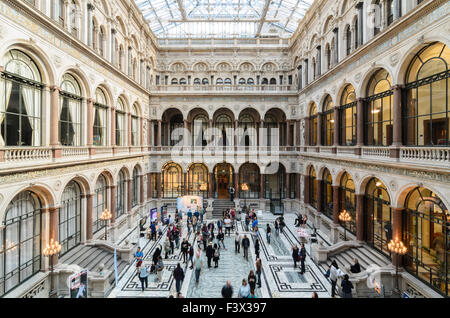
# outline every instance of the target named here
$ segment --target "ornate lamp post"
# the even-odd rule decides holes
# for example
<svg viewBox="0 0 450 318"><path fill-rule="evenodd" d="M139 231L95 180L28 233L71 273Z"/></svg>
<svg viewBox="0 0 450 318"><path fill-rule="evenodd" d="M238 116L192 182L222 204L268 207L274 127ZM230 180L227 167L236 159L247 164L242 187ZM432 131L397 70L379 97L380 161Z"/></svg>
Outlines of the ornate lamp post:
<svg viewBox="0 0 450 318"><path fill-rule="evenodd" d="M352 220L352 218L350 214L345 210L339 214L339 220L344 223L344 239L346 242L346 223Z"/></svg>
<svg viewBox="0 0 450 318"><path fill-rule="evenodd" d="M246 202L246 196L247 196L246 194L249 189L248 185L245 183L244 182L241 186L241 190L244 191L244 205L245 209L247 209Z"/></svg>
<svg viewBox="0 0 450 318"><path fill-rule="evenodd" d="M100 217L100 219L104 221L105 223L105 242L107 239L107 226L108 222L112 217L112 215L110 211L107 211L109 210L105 208L105 209L102 213Z"/></svg>
<svg viewBox="0 0 450 318"><path fill-rule="evenodd" d="M396 240L391 240L388 244L388 249L391 253L395 255L396 259L396 288L392 291L398 294L396 295L400 295L399 283L398 276L398 267L399 261L401 256L405 255L407 253L407 249L403 242L397 238L394 239Z"/></svg>
<svg viewBox="0 0 450 318"><path fill-rule="evenodd" d="M55 298L57 294L57 293L54 288L54 280L53 276L54 268L54 263L53 256L58 255L60 252L62 247L60 243L52 238L50 241L43 250L42 253L44 257L48 257L49 258L50 266L50 273L51 283L50 287L49 298Z"/></svg>

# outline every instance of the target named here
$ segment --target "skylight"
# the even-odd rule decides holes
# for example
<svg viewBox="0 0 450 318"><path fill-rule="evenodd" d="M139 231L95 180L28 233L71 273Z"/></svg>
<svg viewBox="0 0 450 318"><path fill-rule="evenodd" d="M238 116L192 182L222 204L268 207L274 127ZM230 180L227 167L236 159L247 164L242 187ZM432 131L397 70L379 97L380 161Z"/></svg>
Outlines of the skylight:
<svg viewBox="0 0 450 318"><path fill-rule="evenodd" d="M231 38L236 37L245 38L271 36L288 38L295 31L299 23L314 0L134 0L155 34L158 38L208 38L212 37L219 38Z"/></svg>

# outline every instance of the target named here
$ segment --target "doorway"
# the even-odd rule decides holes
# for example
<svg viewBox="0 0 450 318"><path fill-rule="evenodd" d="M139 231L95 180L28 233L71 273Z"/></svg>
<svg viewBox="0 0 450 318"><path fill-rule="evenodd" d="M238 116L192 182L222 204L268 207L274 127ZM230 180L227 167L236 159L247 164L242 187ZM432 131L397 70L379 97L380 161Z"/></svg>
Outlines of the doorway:
<svg viewBox="0 0 450 318"><path fill-rule="evenodd" d="M233 184L233 169L231 165L226 163L222 163L217 165L216 166L214 171L215 179L215 191L218 199L230 199L228 188Z"/></svg>

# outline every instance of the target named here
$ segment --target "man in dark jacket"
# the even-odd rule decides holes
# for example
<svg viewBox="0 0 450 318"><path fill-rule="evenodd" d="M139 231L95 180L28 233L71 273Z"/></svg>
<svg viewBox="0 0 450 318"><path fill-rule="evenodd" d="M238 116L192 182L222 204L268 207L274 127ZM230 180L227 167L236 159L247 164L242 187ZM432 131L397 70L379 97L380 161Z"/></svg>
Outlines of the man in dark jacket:
<svg viewBox="0 0 450 318"><path fill-rule="evenodd" d="M189 245L187 239L185 238L182 243L181 246L181 250L183 258L183 263L186 263L187 261L188 246Z"/></svg>
<svg viewBox="0 0 450 318"><path fill-rule="evenodd" d="M250 242L247 236L248 235L244 235L244 238L242 240L242 244L244 251L244 257L248 262L248 249L250 245Z"/></svg>
<svg viewBox="0 0 450 318"><path fill-rule="evenodd" d="M301 270L300 274L304 274L305 272L305 266L306 254L307 256L306 250L304 244L301 244L300 254L301 260L300 258L301 264Z"/></svg>
<svg viewBox="0 0 450 318"><path fill-rule="evenodd" d="M226 285L222 287L222 297L225 298L232 298L233 293L233 289L231 285L230 281L227 281Z"/></svg>
<svg viewBox="0 0 450 318"><path fill-rule="evenodd" d="M180 263L179 262L175 270L174 271L173 275L176 282L176 287L177 293L179 293L181 289L181 286L185 276L184 272L180 265Z"/></svg>
<svg viewBox="0 0 450 318"><path fill-rule="evenodd" d="M206 248L206 252L208 267L209 269L211 266L211 260L214 256L214 249L212 245L212 243L209 243L208 247Z"/></svg>

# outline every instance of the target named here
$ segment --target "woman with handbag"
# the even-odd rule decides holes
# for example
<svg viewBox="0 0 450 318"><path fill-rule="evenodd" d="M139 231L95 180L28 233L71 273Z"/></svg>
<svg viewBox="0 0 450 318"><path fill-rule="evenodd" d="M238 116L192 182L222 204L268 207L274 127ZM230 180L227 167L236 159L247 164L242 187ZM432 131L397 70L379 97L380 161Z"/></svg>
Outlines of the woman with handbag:
<svg viewBox="0 0 450 318"><path fill-rule="evenodd" d="M159 255L156 265L157 277L157 281L160 282L162 281L162 277L164 266L161 255L160 257Z"/></svg>

